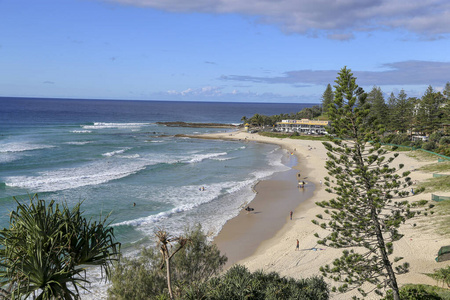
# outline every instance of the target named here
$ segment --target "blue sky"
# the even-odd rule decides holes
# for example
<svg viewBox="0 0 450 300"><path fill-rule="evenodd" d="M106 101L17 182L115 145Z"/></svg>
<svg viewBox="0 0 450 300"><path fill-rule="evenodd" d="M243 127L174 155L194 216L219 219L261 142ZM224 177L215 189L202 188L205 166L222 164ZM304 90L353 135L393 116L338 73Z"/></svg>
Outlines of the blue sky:
<svg viewBox="0 0 450 300"><path fill-rule="evenodd" d="M318 103L328 83L333 85L338 71L345 66L351 69L357 78L357 83L369 92L375 84L387 95L404 89L409 96L421 97L429 85L439 91L450 79L450 2L446 0L336 0L244 0L13 0L0 0L0 96L107 99L268 102Z"/></svg>

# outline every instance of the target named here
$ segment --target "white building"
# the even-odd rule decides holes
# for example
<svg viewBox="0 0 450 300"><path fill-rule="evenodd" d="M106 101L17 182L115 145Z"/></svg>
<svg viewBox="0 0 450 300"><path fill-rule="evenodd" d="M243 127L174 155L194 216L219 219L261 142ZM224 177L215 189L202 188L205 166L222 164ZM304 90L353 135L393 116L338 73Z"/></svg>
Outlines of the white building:
<svg viewBox="0 0 450 300"><path fill-rule="evenodd" d="M276 125L277 130L282 132L291 133L295 132L307 134L326 134L326 126L329 126L331 122L329 121L322 121L316 120L302 119L300 120L282 120L281 122L277 122Z"/></svg>

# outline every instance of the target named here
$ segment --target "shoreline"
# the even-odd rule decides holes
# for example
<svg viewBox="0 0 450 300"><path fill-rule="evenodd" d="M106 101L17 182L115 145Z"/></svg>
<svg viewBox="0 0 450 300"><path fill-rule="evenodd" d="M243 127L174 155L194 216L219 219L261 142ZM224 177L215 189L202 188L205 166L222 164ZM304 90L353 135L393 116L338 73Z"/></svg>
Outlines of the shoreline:
<svg viewBox="0 0 450 300"><path fill-rule="evenodd" d="M295 218L291 223L286 214L284 225L271 236L263 234L259 237L259 245L253 253L247 255L230 231L228 242L235 250L242 253L241 258L234 262L245 266L251 271L262 270L266 272L276 271L282 276L286 276L298 279L313 276L321 275L319 268L327 264L332 264L333 260L341 256L343 249L337 249L317 245L316 233L323 236L329 233L311 222L315 215L323 213L322 208L318 207L315 202L333 198L332 194L327 193L321 183L324 177L328 175L324 166L327 158L326 151L321 142L308 140L271 138L239 131L225 133L205 134L194 138L202 138L228 140L250 141L275 144L295 154L298 160L302 179L317 186L312 196L297 205L294 211ZM410 272L396 277L400 286L407 283L437 285L436 281L425 275L425 273L433 273L435 269L450 266L450 261L439 263L434 261L440 246L450 245L450 237L438 235L431 224L432 216L421 215L406 222L399 230L405 236L394 245L394 253L392 258L398 256L404 257L403 262L410 262ZM434 161L420 161L401 153L392 165L405 164L403 171L412 171L410 176L413 181L421 182L433 177L431 173L427 173L416 170L422 166L436 162ZM404 199L412 202L424 199L431 200L431 193L418 194ZM354 291L343 294L332 293L330 299L350 298L355 295L359 296L359 292ZM225 233L224 229L230 221L237 224L242 212L237 217L228 221L214 240L221 239ZM296 238L300 240L300 251L295 251ZM381 298L372 293L365 299L377 299ZM325 278L329 284L333 285L332 281ZM239 234L245 238L245 231ZM412 225L417 223L417 227Z"/></svg>
<svg viewBox="0 0 450 300"><path fill-rule="evenodd" d="M296 156L289 155L288 159L288 163L289 170L278 172L267 179L259 181L254 187L256 194L254 198L248 205L255 210L248 213L245 209L241 210L237 216L227 221L214 239L214 243L217 245L221 252L227 256L228 260L225 269L245 258L252 255L263 241L269 239L277 233L289 220L289 213L297 208L299 204L305 201L313 195L315 188L313 184L307 183L304 188L299 188L298 183L297 174L299 174L299 164ZM293 220L297 217L294 213ZM289 166L292 162L295 165Z"/></svg>

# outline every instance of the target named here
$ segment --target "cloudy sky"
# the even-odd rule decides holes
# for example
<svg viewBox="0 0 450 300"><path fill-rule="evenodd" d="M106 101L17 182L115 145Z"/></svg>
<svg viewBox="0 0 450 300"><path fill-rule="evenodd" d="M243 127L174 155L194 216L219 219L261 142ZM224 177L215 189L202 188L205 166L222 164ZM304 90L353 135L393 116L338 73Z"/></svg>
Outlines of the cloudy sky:
<svg viewBox="0 0 450 300"><path fill-rule="evenodd" d="M403 88L409 96L421 97L428 85L439 91L450 79L450 0L192 0L0 0L0 96L152 100L222 101L318 103L327 84L333 84L338 71L345 65L353 71L359 85L368 91L376 84L385 94L397 93Z"/></svg>

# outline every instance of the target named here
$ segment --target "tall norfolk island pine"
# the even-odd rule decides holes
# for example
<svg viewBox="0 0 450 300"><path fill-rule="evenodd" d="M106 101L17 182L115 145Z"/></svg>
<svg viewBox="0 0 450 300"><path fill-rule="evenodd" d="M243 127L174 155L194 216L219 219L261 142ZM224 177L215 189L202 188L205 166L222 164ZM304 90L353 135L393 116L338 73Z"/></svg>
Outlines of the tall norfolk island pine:
<svg viewBox="0 0 450 300"><path fill-rule="evenodd" d="M398 175L397 169L390 166L397 154L390 154L380 146L377 127L368 118L370 106L366 101L366 94L356 83L351 70L345 67L340 71L336 80L334 101L327 110L332 124L330 128L335 137L324 144L328 152L326 167L330 176L325 178L326 191L337 195L334 199L316 203L324 208L328 220L319 226L332 232L318 243L338 248L347 248L351 247L355 249L343 251L343 255L332 264L321 267L322 274L343 283L338 289L341 293L357 287L363 296L374 290L378 294L383 295L382 289L387 287L393 290L394 299L399 300L396 274L408 272L408 264L394 266L401 258L390 260L389 255L393 253L393 243L403 237L398 231L400 224L414 215L406 201L400 199L410 193L406 189L411 183L408 171ZM360 287L365 283L370 283L373 288L369 291L365 291ZM324 217L317 215L317 217L323 221ZM312 220L315 224L319 225L318 221Z"/></svg>

